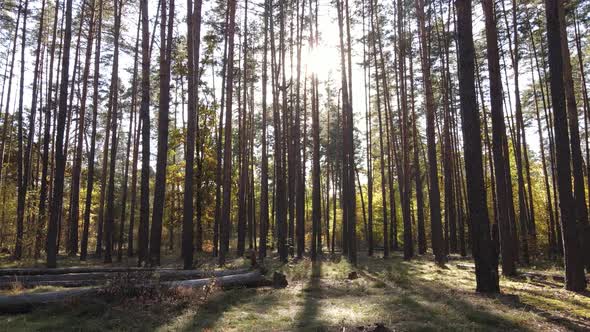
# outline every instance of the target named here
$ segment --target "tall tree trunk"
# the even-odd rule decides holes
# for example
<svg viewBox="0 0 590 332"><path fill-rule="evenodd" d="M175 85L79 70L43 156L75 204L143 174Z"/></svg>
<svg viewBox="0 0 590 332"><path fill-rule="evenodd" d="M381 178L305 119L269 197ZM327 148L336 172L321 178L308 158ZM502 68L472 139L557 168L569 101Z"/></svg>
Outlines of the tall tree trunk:
<svg viewBox="0 0 590 332"><path fill-rule="evenodd" d="M41 252L43 233L47 221L46 210L48 191L49 155L50 128L51 124L51 111L54 105L52 98L52 94L51 90L53 85L53 68L57 35L57 26L59 10L59 1L56 1L55 8L52 39L49 54L49 77L47 83L47 104L44 109L45 116L44 129L42 165L41 183L39 203L39 207L37 231L35 241L34 254L34 258L39 258ZM1 173L2 171L1 160L0 162L0 180L2 177ZM0 150L0 161L3 155L1 147ZM6 128L6 120L5 125Z"/></svg>
<svg viewBox="0 0 590 332"><path fill-rule="evenodd" d="M263 260L266 256L269 221L268 216L269 212L268 197L268 171L267 138L267 102L268 62L268 23L270 11L270 4L271 0L265 0L263 17L264 21L264 38L262 72L262 123L261 146L261 170L260 179L261 183L260 194L260 233L259 256L259 260Z"/></svg>
<svg viewBox="0 0 590 332"><path fill-rule="evenodd" d="M497 261L490 235L490 229L483 174L480 121L475 92L474 71L475 52L474 48L472 26L472 13L471 0L458 0L455 2L457 17L458 51L459 86L461 106L463 137L465 141L471 143L464 146L466 177L470 179L467 183L468 202L472 228L472 246L476 269L476 291L486 293L499 293L499 280L497 268Z"/></svg>
<svg viewBox="0 0 590 332"><path fill-rule="evenodd" d="M379 137L379 143L380 157L379 162L380 166L381 186L383 225L383 241L384 249L383 257L386 258L389 256L388 226L387 213L387 197L385 167L384 149L383 136L384 138L381 104L381 99L379 68L377 58L377 46L376 48L377 41L374 33L379 33L376 26L378 24L374 1L370 0L371 24L373 35L373 54L375 66L376 101L376 105L378 117ZM381 73L381 75L385 75L385 73Z"/></svg>
<svg viewBox="0 0 590 332"><path fill-rule="evenodd" d="M100 58L101 50L102 21L103 13L103 0L97 0L99 3L97 26L98 27L96 44L95 48L93 94L93 99L92 103L93 107L92 120L92 126L90 148L88 159L88 163L85 206L83 230L81 242L80 259L82 261L86 260L88 247L88 241L92 202L92 194L94 186L94 178L95 158L96 144L97 120L99 101Z"/></svg>
<svg viewBox="0 0 590 332"><path fill-rule="evenodd" d="M420 40L421 65L425 95L426 109L426 129L428 164L430 184L429 191L429 199L431 230L431 239L433 251L437 263L442 264L445 260L442 229L440 205L440 193L438 179L438 172L435 133L435 112L434 97L432 89L432 82L430 76L430 61L429 57L428 36L425 23L424 4L424 0L416 0L416 9L418 21Z"/></svg>
<svg viewBox="0 0 590 332"><path fill-rule="evenodd" d="M193 218L194 214L193 201L193 193L195 136L197 124L198 88L197 74L198 66L198 62L195 62L195 43L200 42L195 37L196 30L200 30L200 13L202 1L196 0L195 7L197 10L193 14L193 0L187 0L187 26L188 82L188 112L187 133L185 151L185 171L184 188L182 242L182 254L185 269L191 269L193 265ZM199 27L194 26L199 23Z"/></svg>
<svg viewBox="0 0 590 332"><path fill-rule="evenodd" d="M296 112L293 130L294 141L293 148L295 154L296 200L295 198L296 208L296 227L297 249L297 257L302 259L305 249L305 185L303 173L306 165L302 165L301 156L301 111L300 92L301 80L301 59L302 39L304 26L305 0L301 0L301 14L297 8L298 18L297 57L296 100ZM329 242L329 231L327 228L327 238Z"/></svg>
<svg viewBox="0 0 590 332"><path fill-rule="evenodd" d="M29 125L28 134L24 157L24 174L22 186L25 192L24 203L26 203L26 191L28 187L29 181L32 177L32 166L33 140L35 133L36 126L35 121L37 109L37 103L41 82L42 61L40 61L41 51L41 43L44 31L45 0L42 0L37 39L37 43L35 51L35 67L33 75L33 79L32 98L29 119ZM35 184L33 180L33 187ZM25 21L26 19L26 13L25 15Z"/></svg>
<svg viewBox="0 0 590 332"><path fill-rule="evenodd" d="M567 23L565 17L563 5L566 0L562 0L562 4L559 10L561 24L560 29L562 50L563 68L563 85L565 94L567 110L567 122L569 126L569 137L571 149L571 158L573 181L574 187L573 196L575 204L575 214L578 224L578 229L581 247L582 252L590 252L590 237L588 215L588 209L586 203L584 177L584 161L582 156L580 135L579 130L578 110L576 100L572 75L572 65L571 65L569 45L566 28ZM590 259L583 258L583 262L590 262Z"/></svg>
<svg viewBox="0 0 590 332"><path fill-rule="evenodd" d="M17 115L18 123L17 143L18 147L17 162L17 178L18 188L17 209L16 232L16 237L13 255L15 259L20 260L22 256L22 252L24 229L24 223L25 205L28 177L24 172L25 165L28 159L23 150L23 141L24 137L23 128L23 111L25 60L26 34L26 30L29 0L25 0L24 7L18 10L24 10L23 15L23 22L21 42L21 60L20 77L19 92L18 111Z"/></svg>
<svg viewBox="0 0 590 332"><path fill-rule="evenodd" d="M366 23L366 4L364 0L361 7L362 11L362 29L364 38L363 39L363 79L365 98L365 123L366 129L365 133L366 147L367 182L367 204L368 214L367 237L368 256L372 256L374 251L373 234L373 171L372 140L372 128L370 92L370 84L366 81L371 79L370 60L367 56L369 51L367 43L368 43L367 26L370 21ZM328 189L327 194L329 198L329 179L327 179L327 187ZM328 215L327 219L329 220L329 204L327 204ZM329 131L329 120L328 122L328 133Z"/></svg>
<svg viewBox="0 0 590 332"><path fill-rule="evenodd" d="M78 129L76 141L76 149L72 175L70 210L69 222L70 220L70 234L68 246L68 252L71 256L77 254L78 250L79 207L80 185L82 162L82 149L85 132L84 128L85 122L86 101L88 93L88 81L91 63L92 49L94 33L95 7L97 1L92 1L91 15L88 34L84 68L82 76L82 93L80 101L79 117Z"/></svg>
<svg viewBox="0 0 590 332"><path fill-rule="evenodd" d="M280 65L276 64L276 53L273 57L273 63L275 63L273 102L274 107L273 112L275 131L275 184L275 200L277 240L277 244L280 260L286 263L288 254L287 241L287 209L286 186L284 164L284 146L283 137L284 133L281 121L281 113L283 113L283 119L286 112L287 101L286 80L284 67L285 67L284 23L285 17L284 2L280 1L280 31L279 35ZM274 18L271 10L271 34L274 34ZM282 89L282 100L279 105L279 93ZM279 84L279 76L282 72L282 84ZM273 43L272 49L275 54L275 48ZM274 40L274 36L271 36L271 40Z"/></svg>
<svg viewBox="0 0 590 332"><path fill-rule="evenodd" d="M524 179L523 153L526 149L525 131L520 97L519 80L519 50L518 27L516 18L518 9L516 6L516 0L512 0L513 7L512 14L513 19L514 47L514 52L512 48L512 34L509 30L509 26L506 13L504 1L501 2L507 32L509 52L512 63L514 75L515 112L516 120L515 129L512 130L513 142L517 173L518 200L519 208L520 242L520 249L518 250L522 256L522 261L525 265L530 263L529 245L528 243L531 232L530 227L531 220L530 213L530 206L528 205ZM511 114L512 106L510 98L510 92L508 88L507 94ZM506 64L504 65L504 71L507 76ZM514 249L518 249L518 245Z"/></svg>
<svg viewBox="0 0 590 332"><path fill-rule="evenodd" d="M122 5L122 1L115 0L114 5L114 14L115 18L114 33L114 51L111 86L112 94L110 105L112 109L111 122L111 156L109 166L109 177L107 187L107 209L105 223L105 255L104 259L105 263L112 263L112 249L113 249L115 209L114 204L115 189L114 185L115 171L117 157L118 137L118 93L119 87L118 83L119 49L119 41L121 21Z"/></svg>
<svg viewBox="0 0 590 332"><path fill-rule="evenodd" d="M586 134L585 143L587 160L586 165L588 177L587 178L587 185L590 189L590 163L588 159L590 156L590 142L588 132L588 128L589 126L588 121L590 110L590 104L586 79L586 75L584 69L583 54L579 29L579 24L577 19L575 9L573 15L574 23L575 41L576 45L579 68L581 78L582 92L584 110L585 128ZM589 242L588 240L590 236L590 226L587 222L583 227L581 234L584 237L583 244L587 246ZM590 271L590 255L584 255L585 266L587 272Z"/></svg>
<svg viewBox="0 0 590 332"><path fill-rule="evenodd" d="M320 147L319 108L316 96L319 92L317 90L317 86L315 82L317 79L317 73L312 73L312 85L314 86L312 96L312 139L313 143L312 154L312 236L311 257L312 261L317 260L319 251L322 249L318 247L318 241L321 236L320 230L321 216L321 205L320 158ZM315 42L315 47L317 47L317 39Z"/></svg>
<svg viewBox="0 0 590 332"><path fill-rule="evenodd" d="M47 268L55 268L57 264L57 256L58 248L57 244L58 228L58 224L61 213L61 204L63 197L64 184L65 162L66 162L63 148L64 140L63 136L65 127L67 107L68 81L69 65L69 57L72 35L72 0L66 0L65 19L65 28L63 42L61 76L59 94L59 107L57 124L56 128L55 153L55 170L53 190L49 223L47 235Z"/></svg>
<svg viewBox="0 0 590 332"><path fill-rule="evenodd" d="M166 185L166 178L168 151L169 118L170 90L170 79L171 49L174 14L174 0L169 0L169 13L166 12L166 0L163 0L161 6L160 39L160 93L158 119L158 153L157 157L154 202L152 217L152 224L150 238L150 265L155 266L160 266L160 258L163 216L164 216L164 208Z"/></svg>
<svg viewBox="0 0 590 332"><path fill-rule="evenodd" d="M576 224L576 203L572 195L570 160L569 133L567 122L566 102L563 81L563 66L562 39L560 34L563 16L559 15L562 4L560 0L545 0L547 23L549 62L551 77L551 98L554 112L555 142L560 147L556 149L557 176L559 195L559 205L560 209L565 263L565 288L574 291L583 291L586 287L586 283Z"/></svg>
<svg viewBox="0 0 590 332"><path fill-rule="evenodd" d="M546 156L545 155L545 144L543 136L543 128L541 122L535 78L533 70L531 70L532 85L533 89L533 94L539 138L539 142L544 181L545 186L547 210L548 218L547 217L548 225L548 233L549 255L551 257L555 254L557 245L556 241L555 226L556 222L554 218L552 200L550 186L548 177ZM532 58L531 60L531 69L532 67Z"/></svg>
<svg viewBox="0 0 590 332"><path fill-rule="evenodd" d="M496 181L499 217L499 225L501 242L502 264L502 273L508 276L512 276L516 274L515 257L510 227L509 225L512 200L512 187L510 177L508 170L510 169L508 152L505 148L506 134L505 130L504 115L502 107L502 88L499 59L494 3L489 0L485 0L483 6L485 15L488 65L490 80L492 122L493 150L493 155L495 167L495 177Z"/></svg>
<svg viewBox="0 0 590 332"><path fill-rule="evenodd" d="M22 0L19 0L18 8L17 13L17 18L14 31L14 35L13 39L12 44L13 49L11 53L10 69L8 79L8 88L6 100L6 107L4 115L2 134L0 145L0 178L4 179L4 158L6 143L10 134L8 129L12 127L9 123L10 108L12 105L10 101L11 99L12 83L17 46L19 29L18 29L21 17L22 9ZM56 4L56 15L55 20L57 23L58 4ZM53 54L55 47L53 48ZM53 64L53 60L51 63Z"/></svg>
<svg viewBox="0 0 590 332"><path fill-rule="evenodd" d="M248 139L246 122L248 105L247 99L248 71L248 13L248 0L245 1L244 18L243 42L242 46L243 50L242 88L243 96L243 108L240 109L241 113L239 133L239 145L240 149L239 153L241 161L239 171L239 188L238 197L239 201L238 208L238 224L237 255L241 257L244 253L245 249L246 225L247 221L247 205L246 198L248 190L248 158L247 153Z"/></svg>
<svg viewBox="0 0 590 332"><path fill-rule="evenodd" d="M404 14L402 1L398 0L397 7L398 66L400 87L401 91L401 130L402 158L402 167L401 171L402 179L400 191L401 195L402 214L404 229L404 259L409 260L414 256L410 203L411 176L410 169L410 123L408 109L407 90L405 74L406 48L407 40L405 36L404 21Z"/></svg>
<svg viewBox="0 0 590 332"><path fill-rule="evenodd" d="M128 242L127 249L129 257L133 255L133 235L135 216L136 190L138 145L138 140L137 99L138 89L137 85L139 44L140 29L141 13L139 13L137 24L137 29L134 50L134 63L132 77L132 84L131 91L132 95L130 117L125 166L124 177L120 230L118 248L118 261L122 261L125 222L126 218L126 211L128 188L129 163L131 159L131 169L132 173L131 186L131 193L130 220L127 238ZM133 145L133 157L130 156L132 143Z"/></svg>
<svg viewBox="0 0 590 332"><path fill-rule="evenodd" d="M150 156L150 124L149 119L150 87L149 77L150 69L149 40L148 11L148 0L141 0L140 4L142 19L142 80L141 85L142 95L140 113L140 118L142 130L142 156L141 173L140 190L141 194L140 205L140 214L138 238L138 267L147 261L148 256L149 226L149 188Z"/></svg>
<svg viewBox="0 0 590 332"><path fill-rule="evenodd" d="M412 123L412 134L413 156L413 169L416 188L417 229L418 245L418 250L421 255L425 254L427 247L424 220L424 203L422 181L422 175L419 158L419 145L418 120L415 108L413 61L409 60L410 80L411 101Z"/></svg>
<svg viewBox="0 0 590 332"><path fill-rule="evenodd" d="M228 0L229 21L228 28L226 32L228 37L228 46L226 78L226 95L225 134L223 166L223 206L221 212L220 234L221 238L219 256L219 265L223 265L226 259L226 255L229 249L229 240L231 223L230 219L231 211L231 172L232 164L231 153L232 143L231 145L232 125L233 75L234 63L234 44L235 24L236 0Z"/></svg>

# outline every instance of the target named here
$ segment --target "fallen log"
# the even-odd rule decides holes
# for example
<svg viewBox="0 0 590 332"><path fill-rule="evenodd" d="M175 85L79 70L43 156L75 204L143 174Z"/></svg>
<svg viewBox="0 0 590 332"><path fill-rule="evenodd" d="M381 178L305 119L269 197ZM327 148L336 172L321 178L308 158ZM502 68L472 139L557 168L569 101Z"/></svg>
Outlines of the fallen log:
<svg viewBox="0 0 590 332"><path fill-rule="evenodd" d="M269 286L273 285L273 282L264 277L260 271L257 270L242 274L224 276L217 278L210 278L190 280L184 280L165 282L163 284L172 288L178 288L182 287L197 288L203 287L214 282L216 286L220 287L224 289L240 287L256 287Z"/></svg>
<svg viewBox="0 0 590 332"><path fill-rule="evenodd" d="M12 276L17 275L21 276L30 275L54 275L65 274L80 273L111 272L116 273L149 271L160 270L165 270L161 268L130 267L68 267L66 268L12 268L0 269L0 276Z"/></svg>
<svg viewBox="0 0 590 332"><path fill-rule="evenodd" d="M186 270L154 269L150 271L127 271L126 275L121 272L104 272L82 273L76 273L51 275L24 275L0 276L0 289L11 288L16 282L24 287L33 287L43 285L51 285L68 287L67 285L72 282L76 281L83 285L89 286L94 284L98 284L120 277L133 279L150 278L156 278L164 281L184 279L199 279L209 277L220 277L229 275L242 274L251 270L249 269L223 270L219 271L195 270ZM70 287L78 287L80 286L68 286Z"/></svg>
<svg viewBox="0 0 590 332"><path fill-rule="evenodd" d="M69 300L74 300L84 298L91 298L101 294L101 287L90 287L92 288L72 289L43 293L26 294L9 296L0 296L0 313L19 313L31 311L33 308L50 304L62 303ZM247 273L217 277L200 279L176 281L169 281L158 284L173 288L187 287L190 288L199 288L214 283L218 288L227 289L241 287L253 287L272 286L273 282L268 280L260 271L256 270ZM145 284L144 287L152 287L156 284Z"/></svg>
<svg viewBox="0 0 590 332"><path fill-rule="evenodd" d="M34 307L63 302L73 299L84 298L88 298L96 296L99 292L99 288L84 288L80 289L71 289L59 291L8 296L0 296L0 313L22 313L31 311Z"/></svg>
<svg viewBox="0 0 590 332"><path fill-rule="evenodd" d="M104 285L108 282L105 280L82 280L60 281L56 281L46 280L48 281L24 282L18 282L4 283L0 284L0 289L23 288L27 289L46 286L57 287L72 288L76 288L94 286Z"/></svg>

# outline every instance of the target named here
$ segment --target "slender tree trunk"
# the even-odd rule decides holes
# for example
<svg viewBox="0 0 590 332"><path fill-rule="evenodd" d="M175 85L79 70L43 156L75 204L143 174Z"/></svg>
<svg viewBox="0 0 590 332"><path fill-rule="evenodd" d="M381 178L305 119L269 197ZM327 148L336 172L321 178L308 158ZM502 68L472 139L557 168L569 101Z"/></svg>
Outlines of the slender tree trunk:
<svg viewBox="0 0 590 332"><path fill-rule="evenodd" d="M49 76L47 84L48 88L47 99L47 104L44 109L45 117L44 129L41 184L39 203L39 207L37 231L35 240L34 255L35 258L39 258L41 252L43 233L47 221L46 210L48 191L49 155L50 128L51 124L51 110L54 104L51 91L53 83L53 69L57 31L57 26L59 10L59 1L56 1L55 8L52 40L50 48L49 65ZM3 158L2 149L0 149L0 160ZM0 173L2 173L2 166L0 166ZM2 175L0 174L0 179L2 178Z"/></svg>
<svg viewBox="0 0 590 332"><path fill-rule="evenodd" d="M82 261L86 260L88 247L88 241L92 202L92 194L94 186L95 150L96 152L96 131L99 100L100 57L101 51L102 14L103 15L103 0L97 0L99 3L97 26L97 39L95 48L94 71L93 94L92 130L91 135L90 150L88 158L88 164L86 190L83 231L81 242L81 247L80 258Z"/></svg>
<svg viewBox="0 0 590 332"><path fill-rule="evenodd" d="M234 44L235 24L236 0L228 0L229 22L227 31L228 41L227 68L226 72L227 76L226 80L226 105L225 134L223 166L223 207L221 211L220 236L221 236L219 256L219 266L225 265L226 256L229 249L229 242L231 222L230 219L231 201L231 170L232 166L231 151L232 146L231 142L232 128L233 74L234 62Z"/></svg>
<svg viewBox="0 0 590 332"><path fill-rule="evenodd" d="M238 197L239 201L238 224L237 255L241 257L244 253L245 249L245 244L247 217L247 205L246 198L248 190L248 158L247 154L248 136L246 133L247 127L246 122L248 105L247 101L248 59L248 0L245 1L244 18L243 42L242 46L243 50L243 68L242 72L243 76L242 86L243 94L243 107L241 111L239 134L239 138L240 156L241 162L239 170L239 188Z"/></svg>
<svg viewBox="0 0 590 332"><path fill-rule="evenodd" d="M437 157L435 135L435 112L434 97L432 89L432 82L430 76L430 61L429 57L428 36L425 23L424 4L424 0L416 0L416 9L419 27L421 58L421 65L425 95L426 109L426 130L429 176L430 180L429 197L429 201L431 225L431 239L433 251L437 263L442 264L445 260L442 229L440 205L440 193L438 179L438 174Z"/></svg>
<svg viewBox="0 0 590 332"><path fill-rule="evenodd" d="M509 163L508 152L505 148L506 135L505 130L504 115L502 107L502 88L498 50L497 33L494 5L492 1L488 0L483 2L484 11L486 18L486 31L488 64L490 79L492 123L493 147L493 152L497 190L499 217L499 225L501 242L502 264L502 272L504 275L511 276L516 274L515 258L511 232L509 225L510 217L509 213L512 202L512 187L509 173L506 171L510 169Z"/></svg>
<svg viewBox="0 0 590 332"><path fill-rule="evenodd" d="M297 56L296 101L296 112L293 130L294 139L293 150L295 154L296 200L295 198L296 210L296 227L297 249L297 257L302 259L305 249L305 185L303 173L306 165L302 165L301 156L301 109L300 96L301 74L301 59L302 39L304 27L305 0L301 1L301 14L297 8L298 18ZM327 238L329 242L329 230L327 227Z"/></svg>
<svg viewBox="0 0 590 332"><path fill-rule="evenodd" d="M284 168L283 136L284 134L281 121L281 111L283 114L283 119L286 112L287 101L286 80L284 67L285 65L284 25L285 17L284 2L280 1L280 32L279 34L280 66L275 64L273 103L274 107L273 111L275 130L275 178L275 197L276 201L275 205L276 215L277 244L280 260L286 263L288 254L287 241L287 206L285 173ZM274 20L272 11L270 15L271 34L273 34L274 26ZM279 74L282 74L282 86L279 87ZM282 90L282 101L279 105L279 91ZM273 63L276 63L276 54L273 57ZM275 49L273 44L272 50L276 53ZM274 40L274 36L271 36L271 40Z"/></svg>
<svg viewBox="0 0 590 332"><path fill-rule="evenodd" d="M163 216L164 216L164 208L166 185L166 170L168 154L169 110L170 98L170 64L172 35L174 15L174 0L169 0L169 15L166 11L166 0L163 0L161 4L160 43L160 93L158 119L158 153L157 157L154 202L152 217L152 224L150 238L150 265L156 266L160 265L160 258Z"/></svg>
<svg viewBox="0 0 590 332"><path fill-rule="evenodd" d="M112 263L112 255L114 234L115 212L114 201L115 191L114 182L117 157L118 139L118 95L119 87L118 83L119 49L119 43L122 8L122 1L115 0L114 5L115 24L114 27L114 51L111 86L112 93L111 106L112 110L111 121L111 156L109 166L109 176L107 188L107 209L105 223L105 255L104 259L105 263Z"/></svg>
<svg viewBox="0 0 590 332"><path fill-rule="evenodd" d="M261 146L261 172L260 177L261 181L260 196L260 233L259 256L259 260L263 260L266 256L268 231L269 221L268 216L269 212L268 197L268 165L267 142L267 106L268 58L268 23L270 11L270 0L265 0L263 17L264 21L264 38L262 72L262 123Z"/></svg>
<svg viewBox="0 0 590 332"><path fill-rule="evenodd" d="M410 123L408 109L407 90L405 74L406 48L407 41L405 36L404 23L404 14L402 1L398 0L397 6L398 52L398 62L399 80L401 92L401 124L402 164L401 174L402 178L400 192L404 230L404 259L408 260L412 258L414 254L413 246L412 227L410 204L410 192L411 186L410 182L411 178L410 171L410 128L409 130Z"/></svg>
<svg viewBox="0 0 590 332"><path fill-rule="evenodd" d="M63 197L65 165L65 159L63 147L63 138L66 119L68 86L69 61L69 57L72 35L72 0L66 0L65 19L65 30L63 39L61 77L59 95L59 109L57 119L55 149L55 170L53 190L49 223L47 235L47 268L55 268L57 264L57 256L58 248L57 244L58 228L58 224L61 213L61 204Z"/></svg>
<svg viewBox="0 0 590 332"><path fill-rule="evenodd" d="M124 228L126 216L126 208L128 185L129 163L131 143L133 145L133 155L131 158L131 170L132 174L131 185L131 198L129 224L127 235L127 257L133 256L133 235L135 218L136 202L137 163L138 155L139 129L137 112L138 76L138 62L141 13L139 13L134 51L134 62L132 78L132 96L130 120L127 147L124 181L121 218L121 225L119 241L118 260L122 260L122 250L124 238Z"/></svg>
<svg viewBox="0 0 590 332"><path fill-rule="evenodd" d="M545 0L547 24L549 62L551 77L551 94L554 113L555 141L559 147L556 151L557 177L559 194L559 202L564 250L565 266L565 288L574 291L583 291L586 287L586 282L576 226L576 203L572 195L570 160L569 135L567 123L567 118L565 94L563 83L563 66L562 39L560 33L563 22L560 14L562 3L558 0Z"/></svg>
<svg viewBox="0 0 590 332"><path fill-rule="evenodd" d="M10 134L8 129L12 127L9 123L10 108L12 105L10 101L11 99L12 83L15 60L17 47L16 47L18 39L19 25L21 17L22 0L19 0L18 8L17 13L17 18L14 31L14 35L12 43L13 49L11 53L10 69L8 79L8 88L6 100L6 109L5 109L3 125L2 136L0 144L0 178L4 179L4 159L5 149L6 143ZM56 16L55 20L57 21L58 4L56 4Z"/></svg>
<svg viewBox="0 0 590 332"><path fill-rule="evenodd" d="M319 105L317 105L316 96L318 94L317 85L313 88L312 99L312 139L313 143L312 154L312 236L311 257L312 261L317 260L319 251L322 249L318 247L318 240L321 235L319 230L321 221L321 205L320 158L320 146L319 109ZM312 86L317 79L317 73L314 73L312 79ZM316 48L317 46L317 39L316 42Z"/></svg>
<svg viewBox="0 0 590 332"><path fill-rule="evenodd" d="M377 23L377 14L375 11L375 4L373 0L370 0L371 22L373 37L373 54L375 66L376 101L376 105L378 117L379 137L379 141L380 157L379 162L380 166L381 186L383 225L383 243L384 249L383 257L386 258L389 256L388 226L387 207L387 197L385 167L384 149L383 136L384 138L381 104L381 97L379 73L379 68L377 58L377 50L375 36L375 32L380 33L376 28ZM385 75L385 73L381 73L381 75Z"/></svg>
<svg viewBox="0 0 590 332"><path fill-rule="evenodd" d="M149 119L150 87L149 77L150 69L149 43L148 8L148 0L141 0L140 4L142 19L142 80L141 85L142 95L140 113L140 118L142 130L142 156L141 173L140 190L141 194L140 205L140 214L138 238L138 267L147 261L148 256L149 212L149 193L150 151L150 124Z"/></svg>
<svg viewBox="0 0 590 332"><path fill-rule="evenodd" d="M20 79L19 92L18 111L17 115L18 123L17 143L18 147L17 164L17 175L18 191L17 206L16 237L13 255L15 259L20 260L22 256L24 228L24 224L25 204L28 178L27 174L24 173L28 159L23 150L23 141L24 137L23 128L23 112L24 82L25 64L26 30L29 0L25 0L24 4L24 8L18 8L24 10L23 15L23 22L21 42L21 58Z"/></svg>
<svg viewBox="0 0 590 332"><path fill-rule="evenodd" d="M538 128L540 152L541 152L541 158L543 173L546 195L547 212L548 216L547 220L548 222L548 233L549 255L550 257L555 254L557 245L556 241L555 226L556 221L555 221L553 212L552 199L547 170L547 163L545 153L545 144L543 136L543 129L540 116L534 72L531 70L532 82L537 124ZM532 59L531 61L531 67L532 65Z"/></svg>
<svg viewBox="0 0 590 332"><path fill-rule="evenodd" d="M76 149L74 163L72 173L71 198L70 207L70 234L68 248L68 254L75 255L78 251L78 242L80 187L80 183L82 163L82 149L85 132L84 128L85 122L86 103L88 92L88 81L91 63L92 49L94 33L95 7L97 1L92 1L91 15L88 33L87 43L84 68L82 76L82 93L80 101L79 118L78 129L76 141Z"/></svg>

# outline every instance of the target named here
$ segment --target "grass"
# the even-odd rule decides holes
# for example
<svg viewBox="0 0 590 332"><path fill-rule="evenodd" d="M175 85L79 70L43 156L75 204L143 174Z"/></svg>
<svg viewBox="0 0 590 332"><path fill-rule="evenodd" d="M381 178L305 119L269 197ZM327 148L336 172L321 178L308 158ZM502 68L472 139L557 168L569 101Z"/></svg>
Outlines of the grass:
<svg viewBox="0 0 590 332"><path fill-rule="evenodd" d="M553 281L541 282L502 278L501 283L503 295L483 296L474 293L475 281L473 271L458 269L455 265L466 261L455 260L442 267L435 265L429 255L407 262L395 255L389 259L361 257L356 268L338 257L326 258L320 262L312 263L309 259L295 260L283 265L271 258L265 262L269 272L279 270L286 274L289 284L287 288L278 290L267 288L216 291L207 296L193 297L189 300L166 297L86 300L82 303L69 303L49 308L40 308L29 314L0 316L0 331L94 330L143 331L329 331L381 323L393 330L428 331L545 331L590 330L590 294L576 294L564 290L561 284ZM200 268L215 268L215 262L202 256ZM248 265L248 260L236 259L229 262L233 268ZM358 273L359 279L348 280L347 276L352 270ZM167 264L174 265L174 260L170 259Z"/></svg>

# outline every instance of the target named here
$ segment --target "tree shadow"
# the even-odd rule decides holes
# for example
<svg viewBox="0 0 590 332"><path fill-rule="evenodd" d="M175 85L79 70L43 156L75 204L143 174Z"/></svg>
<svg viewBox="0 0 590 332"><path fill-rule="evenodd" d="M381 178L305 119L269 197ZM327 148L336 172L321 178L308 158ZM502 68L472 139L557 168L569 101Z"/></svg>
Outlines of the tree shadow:
<svg viewBox="0 0 590 332"><path fill-rule="evenodd" d="M466 301L463 296L475 295L454 289L452 290L440 283L421 280L415 276L420 272L413 271L410 264L402 262L400 264L388 265L370 264L359 271L361 276L374 282L382 284L382 288L388 288L392 294L384 305L389 310L405 310L408 314L409 318L401 317L402 322L392 322L409 325L403 327L412 330L425 328L424 323L431 328L446 330L453 330L466 328L473 329L475 324L477 330L481 328L488 330L528 330L518 324L492 312L486 311L486 308ZM393 257L389 259L399 259Z"/></svg>
<svg viewBox="0 0 590 332"><path fill-rule="evenodd" d="M312 262L312 273L309 281L303 291L304 293L305 291L303 308L297 315L295 319L298 325L296 329L299 331L309 331L309 330L320 326L320 322L318 321L319 301L322 295L322 290L320 286L321 282L322 264L321 259L320 260Z"/></svg>
<svg viewBox="0 0 590 332"><path fill-rule="evenodd" d="M233 307L242 305L248 302L257 294L256 289L246 288L220 292L213 295L204 303L199 305L195 314L192 318L191 323L187 324L183 330L186 331L213 329L215 325L228 310Z"/></svg>
<svg viewBox="0 0 590 332"><path fill-rule="evenodd" d="M73 300L55 305L36 308L30 313L15 315L2 315L0 322L0 330L7 331L15 330L38 331L116 331L121 330L154 331L157 324L166 324L173 320L173 316L163 314L168 309L164 309L165 304L151 304L149 310L144 307L137 310L129 309L133 305L136 309L139 304L125 304L125 300L97 297L91 299Z"/></svg>
<svg viewBox="0 0 590 332"><path fill-rule="evenodd" d="M497 299L503 304L509 307L523 309L530 311L552 322L567 328L568 330L575 331L590 331L590 323L586 321L580 320L575 320L568 317L557 315L550 312L542 309L538 307L532 306L521 302L519 296L515 295L510 295L502 294L497 296Z"/></svg>

